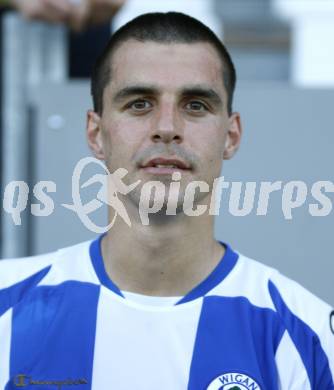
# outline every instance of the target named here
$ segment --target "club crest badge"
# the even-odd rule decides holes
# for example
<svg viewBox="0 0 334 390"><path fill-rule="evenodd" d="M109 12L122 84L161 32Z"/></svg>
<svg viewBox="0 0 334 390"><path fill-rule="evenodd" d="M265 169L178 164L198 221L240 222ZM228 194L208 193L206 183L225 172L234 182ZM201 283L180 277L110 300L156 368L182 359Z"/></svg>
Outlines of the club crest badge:
<svg viewBox="0 0 334 390"><path fill-rule="evenodd" d="M248 376L244 374L238 373L225 373L214 379L207 388L207 390L261 390L261 388L255 380Z"/></svg>

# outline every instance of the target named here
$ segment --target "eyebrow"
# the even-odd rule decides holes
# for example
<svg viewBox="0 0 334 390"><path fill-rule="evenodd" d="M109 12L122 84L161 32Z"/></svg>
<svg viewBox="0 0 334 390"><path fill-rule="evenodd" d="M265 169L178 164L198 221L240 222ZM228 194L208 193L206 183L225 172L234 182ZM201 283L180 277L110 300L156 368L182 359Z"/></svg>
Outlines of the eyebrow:
<svg viewBox="0 0 334 390"><path fill-rule="evenodd" d="M185 97L194 96L201 98L203 98L209 100L214 104L218 106L222 104L222 100L219 94L211 88L209 87L200 86L194 85L196 86L191 86L183 88L181 91L181 95Z"/></svg>
<svg viewBox="0 0 334 390"><path fill-rule="evenodd" d="M115 102L120 102L125 99L132 96L139 95L158 95L160 94L160 90L152 86L136 85L132 85L134 86L129 86L121 89L114 95L113 100Z"/></svg>
<svg viewBox="0 0 334 390"><path fill-rule="evenodd" d="M187 97L194 96L205 99L210 100L214 104L218 106L222 104L222 100L219 94L214 90L210 87L205 86L201 85L191 85L181 88L178 92L178 94L183 97ZM113 100L115 103L120 102L132 96L145 95L156 96L161 94L161 90L155 86L147 85L134 85L125 87L120 90L114 95Z"/></svg>

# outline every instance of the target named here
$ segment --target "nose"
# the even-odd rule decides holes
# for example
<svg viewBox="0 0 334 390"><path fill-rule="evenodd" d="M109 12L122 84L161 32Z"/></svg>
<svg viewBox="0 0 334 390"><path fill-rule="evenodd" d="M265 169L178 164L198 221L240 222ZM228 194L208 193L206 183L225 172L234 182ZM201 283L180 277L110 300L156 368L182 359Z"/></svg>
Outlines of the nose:
<svg viewBox="0 0 334 390"><path fill-rule="evenodd" d="M183 138L182 121L178 112L177 108L171 103L167 103L162 105L157 112L155 120L153 124L151 138L152 142L157 143L161 142L166 143L171 143L173 142L179 144L183 142Z"/></svg>

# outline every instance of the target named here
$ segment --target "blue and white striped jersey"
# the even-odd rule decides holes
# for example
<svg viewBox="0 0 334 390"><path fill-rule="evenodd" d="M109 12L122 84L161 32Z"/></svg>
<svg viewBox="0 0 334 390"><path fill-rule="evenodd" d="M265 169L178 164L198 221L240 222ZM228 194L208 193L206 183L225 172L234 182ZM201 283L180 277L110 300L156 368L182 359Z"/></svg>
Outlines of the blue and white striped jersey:
<svg viewBox="0 0 334 390"><path fill-rule="evenodd" d="M11 390L23 387L27 389L130 390L245 390L327 390L334 389L334 314L331 308L296 283L282 276L275 270L236 253L228 246L221 262L204 281L175 303L161 305L138 302L119 290L108 277L103 264L99 240L87 242L49 254L30 258L0 261L0 389Z"/></svg>

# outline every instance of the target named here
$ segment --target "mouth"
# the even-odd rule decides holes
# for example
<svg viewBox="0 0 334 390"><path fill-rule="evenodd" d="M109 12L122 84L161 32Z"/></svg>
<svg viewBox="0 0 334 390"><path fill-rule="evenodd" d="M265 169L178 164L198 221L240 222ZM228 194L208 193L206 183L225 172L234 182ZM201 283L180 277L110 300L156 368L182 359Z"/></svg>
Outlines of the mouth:
<svg viewBox="0 0 334 390"><path fill-rule="evenodd" d="M183 173L186 172L191 171L191 166L182 160L178 159L160 158L153 158L139 167L139 168L148 173L157 174L161 175L162 174L172 174L175 172L179 172Z"/></svg>

